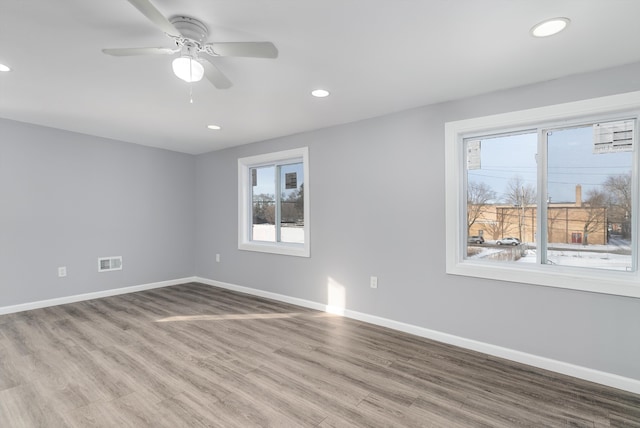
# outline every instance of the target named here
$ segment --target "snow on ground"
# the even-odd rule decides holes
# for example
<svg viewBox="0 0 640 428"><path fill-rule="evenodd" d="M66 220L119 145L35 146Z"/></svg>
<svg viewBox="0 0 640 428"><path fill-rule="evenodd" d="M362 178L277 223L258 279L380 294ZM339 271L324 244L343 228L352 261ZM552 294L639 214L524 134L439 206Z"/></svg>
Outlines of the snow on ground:
<svg viewBox="0 0 640 428"><path fill-rule="evenodd" d="M271 242L275 242L275 225L271 224L253 224L253 240ZM281 229L281 242L290 243L304 243L304 228L292 226L293 227L283 226Z"/></svg>
<svg viewBox="0 0 640 428"><path fill-rule="evenodd" d="M630 270L632 265L631 248L629 241L612 238L609 244L605 245L591 245L555 243L548 244L552 249L547 250L547 259L550 264L565 266L582 267L625 271ZM473 247L474 248L481 248L481 252L468 258L470 259L482 259L492 254L507 250L506 248L489 246ZM529 243L527 245L526 255L513 263L536 263L537 259L536 248L535 244ZM488 240L484 245L495 243Z"/></svg>
<svg viewBox="0 0 640 428"><path fill-rule="evenodd" d="M631 269L632 263L631 255L626 255L587 251L565 251L549 250L547 253L547 258L552 264L564 266L583 267L626 271ZM521 258L515 263L536 263L536 251L531 249L527 251L527 256Z"/></svg>

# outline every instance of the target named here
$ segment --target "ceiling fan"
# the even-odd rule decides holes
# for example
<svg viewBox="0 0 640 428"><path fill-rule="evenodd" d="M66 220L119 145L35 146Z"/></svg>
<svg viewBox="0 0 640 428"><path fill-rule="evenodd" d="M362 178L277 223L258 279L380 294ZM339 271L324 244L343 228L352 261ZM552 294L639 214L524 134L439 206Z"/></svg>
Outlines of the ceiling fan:
<svg viewBox="0 0 640 428"><path fill-rule="evenodd" d="M197 19L179 15L167 20L149 0L127 0L174 41L176 48L151 47L102 49L103 53L116 56L157 55L172 55L179 54L172 63L174 73L178 77L188 82L195 82L201 80L204 75L217 89L225 89L232 86L231 81L213 64L214 57L242 57L265 58L277 58L278 51L274 44L270 42L206 42L208 35L208 28Z"/></svg>

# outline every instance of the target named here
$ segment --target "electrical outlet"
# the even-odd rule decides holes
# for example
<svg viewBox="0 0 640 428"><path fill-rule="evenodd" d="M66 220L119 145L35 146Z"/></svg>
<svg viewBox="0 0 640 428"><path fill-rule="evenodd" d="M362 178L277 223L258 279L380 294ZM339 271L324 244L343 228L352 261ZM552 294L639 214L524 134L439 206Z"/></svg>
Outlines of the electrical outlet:
<svg viewBox="0 0 640 428"><path fill-rule="evenodd" d="M220 262L220 254L216 254L216 262Z"/></svg>
<svg viewBox="0 0 640 428"><path fill-rule="evenodd" d="M375 276L371 276L370 279L370 287L375 289L378 288L378 278Z"/></svg>
<svg viewBox="0 0 640 428"><path fill-rule="evenodd" d="M66 266L61 266L63 267L58 267L58 277L66 277L67 275L67 270Z"/></svg>

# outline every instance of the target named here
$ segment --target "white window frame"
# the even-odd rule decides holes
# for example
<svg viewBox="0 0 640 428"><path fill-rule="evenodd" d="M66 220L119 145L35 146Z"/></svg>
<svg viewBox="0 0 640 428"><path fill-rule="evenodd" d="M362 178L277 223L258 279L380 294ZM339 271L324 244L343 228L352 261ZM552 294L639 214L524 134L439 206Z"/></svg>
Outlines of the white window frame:
<svg viewBox="0 0 640 428"><path fill-rule="evenodd" d="M303 257L310 257L310 205L309 152L308 147L294 149L246 157L238 159L238 241L238 249L244 250ZM277 164L278 165L302 162L304 179L304 227L304 243L267 242L261 241L255 241L251 240L252 220L252 191L251 168Z"/></svg>
<svg viewBox="0 0 640 428"><path fill-rule="evenodd" d="M464 138L474 135L502 133L520 129L532 129L543 123L553 123L559 126L584 120L615 116L640 111L640 91L489 116L445 123L446 207L446 272L450 274L578 290L640 298L640 271L622 272L540 264L486 263L463 257L467 249L465 212L466 196L465 189ZM638 195L638 167L636 146L632 179L634 195ZM639 223L638 198L634 199L633 231L637 231ZM637 232L633 233L633 256L638 257L638 242ZM634 259L634 267L638 265Z"/></svg>

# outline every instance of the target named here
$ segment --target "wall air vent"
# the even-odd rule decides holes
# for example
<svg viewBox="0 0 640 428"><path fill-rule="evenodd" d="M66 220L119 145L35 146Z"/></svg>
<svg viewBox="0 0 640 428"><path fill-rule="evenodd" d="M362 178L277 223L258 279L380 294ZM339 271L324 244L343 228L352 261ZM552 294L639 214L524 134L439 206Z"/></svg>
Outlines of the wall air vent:
<svg viewBox="0 0 640 428"><path fill-rule="evenodd" d="M112 257L104 257L98 258L98 272L102 272L118 270L122 270L122 256L116 256Z"/></svg>

